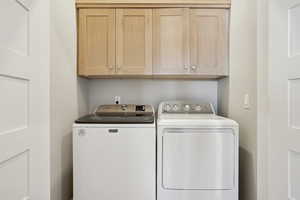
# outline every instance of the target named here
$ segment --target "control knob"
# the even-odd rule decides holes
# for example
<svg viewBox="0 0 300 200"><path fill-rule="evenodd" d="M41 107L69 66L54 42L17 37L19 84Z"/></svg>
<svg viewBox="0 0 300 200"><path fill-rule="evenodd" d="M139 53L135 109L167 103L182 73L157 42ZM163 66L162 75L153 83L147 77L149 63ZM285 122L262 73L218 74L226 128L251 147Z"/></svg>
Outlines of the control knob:
<svg viewBox="0 0 300 200"><path fill-rule="evenodd" d="M185 105L184 107L184 111L188 112L190 110L190 106L189 105Z"/></svg>
<svg viewBox="0 0 300 200"><path fill-rule="evenodd" d="M168 112L171 110L171 106L168 104L167 103L164 107L164 110Z"/></svg>
<svg viewBox="0 0 300 200"><path fill-rule="evenodd" d="M201 111L202 109L203 108L199 105L196 105L195 110L197 111Z"/></svg>
<svg viewBox="0 0 300 200"><path fill-rule="evenodd" d="M174 105L173 106L173 111L178 111L179 110L179 106L176 104Z"/></svg>

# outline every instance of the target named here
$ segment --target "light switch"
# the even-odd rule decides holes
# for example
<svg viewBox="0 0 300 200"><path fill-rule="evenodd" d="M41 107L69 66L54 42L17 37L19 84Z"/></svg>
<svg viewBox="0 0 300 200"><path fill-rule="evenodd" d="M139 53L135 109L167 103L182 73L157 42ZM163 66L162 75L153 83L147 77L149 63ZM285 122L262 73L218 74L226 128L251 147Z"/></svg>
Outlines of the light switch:
<svg viewBox="0 0 300 200"><path fill-rule="evenodd" d="M244 109L249 110L250 108L250 103L249 94L245 94L244 97Z"/></svg>
<svg viewBox="0 0 300 200"><path fill-rule="evenodd" d="M28 196L25 197L24 196L22 200L30 200L30 197Z"/></svg>

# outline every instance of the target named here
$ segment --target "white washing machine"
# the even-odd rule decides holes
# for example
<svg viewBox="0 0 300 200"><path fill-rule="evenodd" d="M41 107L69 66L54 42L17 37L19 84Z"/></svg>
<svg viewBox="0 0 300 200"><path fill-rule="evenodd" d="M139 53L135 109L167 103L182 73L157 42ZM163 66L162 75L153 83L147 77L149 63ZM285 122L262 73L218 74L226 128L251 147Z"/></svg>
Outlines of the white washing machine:
<svg viewBox="0 0 300 200"><path fill-rule="evenodd" d="M85 116L77 120L73 127L73 146L74 200L142 200L156 200L156 134L154 112L152 106L142 105L104 105L99 107L96 113Z"/></svg>
<svg viewBox="0 0 300 200"><path fill-rule="evenodd" d="M177 101L171 102L164 102L160 104L158 112L157 127L157 200L238 200L238 134L239 132L238 125L235 121L225 118L216 115L211 104L202 104Z"/></svg>

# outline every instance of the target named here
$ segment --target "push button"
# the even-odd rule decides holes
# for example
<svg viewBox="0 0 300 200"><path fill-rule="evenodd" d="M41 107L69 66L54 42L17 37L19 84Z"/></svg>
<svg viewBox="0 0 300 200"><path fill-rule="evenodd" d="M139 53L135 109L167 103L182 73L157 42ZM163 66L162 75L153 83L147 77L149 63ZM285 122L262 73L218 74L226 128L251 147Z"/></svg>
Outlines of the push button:
<svg viewBox="0 0 300 200"><path fill-rule="evenodd" d="M136 105L136 111L145 111L145 105Z"/></svg>

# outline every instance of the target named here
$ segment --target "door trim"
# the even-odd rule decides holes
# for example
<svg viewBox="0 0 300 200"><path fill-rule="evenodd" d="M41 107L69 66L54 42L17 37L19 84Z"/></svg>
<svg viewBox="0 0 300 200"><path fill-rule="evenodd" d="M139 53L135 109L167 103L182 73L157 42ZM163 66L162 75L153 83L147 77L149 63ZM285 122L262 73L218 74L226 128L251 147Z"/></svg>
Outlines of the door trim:
<svg viewBox="0 0 300 200"><path fill-rule="evenodd" d="M268 167L269 139L269 107L269 77L268 54L268 10L269 0L262 0L257 2L257 42L257 186L256 184L257 192L257 200L268 200Z"/></svg>

